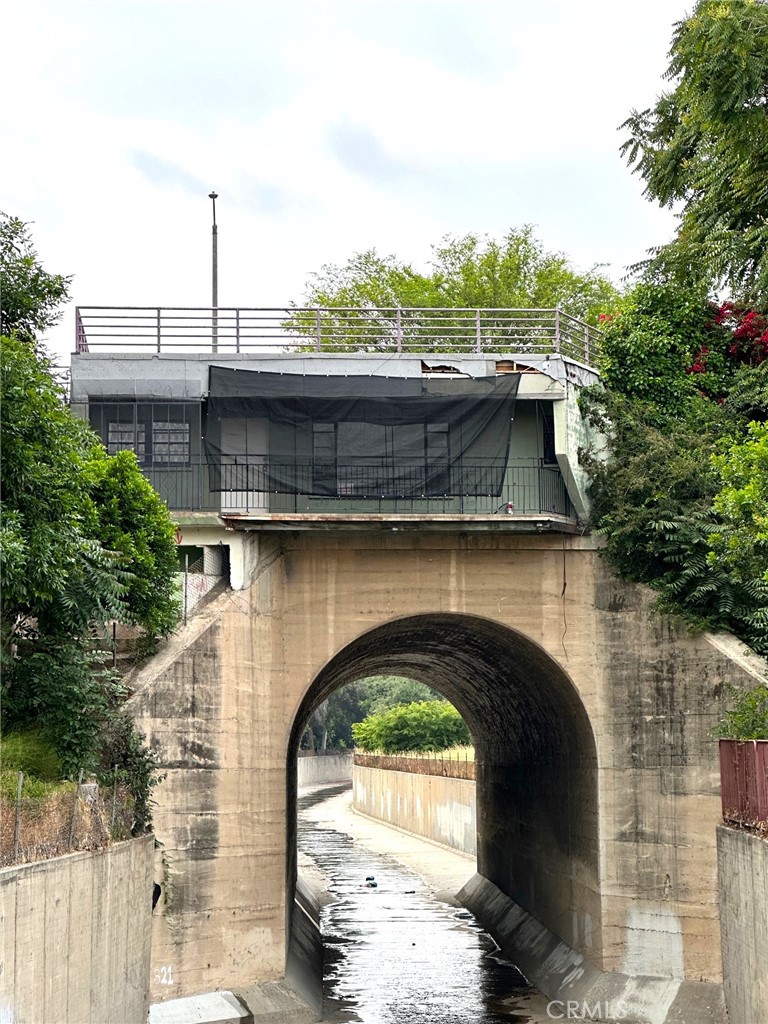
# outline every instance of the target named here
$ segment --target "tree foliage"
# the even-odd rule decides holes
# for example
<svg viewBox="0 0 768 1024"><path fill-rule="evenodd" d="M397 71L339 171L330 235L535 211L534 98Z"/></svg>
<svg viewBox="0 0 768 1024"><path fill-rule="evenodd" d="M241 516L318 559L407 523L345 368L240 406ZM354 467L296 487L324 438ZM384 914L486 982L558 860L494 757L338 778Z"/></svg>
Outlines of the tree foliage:
<svg viewBox="0 0 768 1024"><path fill-rule="evenodd" d="M8 336L12 335L29 342L58 321L60 304L67 299L71 278L46 272L41 265L32 243L28 225L19 219L0 212L0 334Z"/></svg>
<svg viewBox="0 0 768 1024"><path fill-rule="evenodd" d="M313 714L308 726L314 748L319 749L326 747L341 749L351 748L354 744L353 725L370 715L384 711L398 704L405 704L417 701L440 699L439 694L426 685L415 680L397 676L373 676L347 685L334 692L321 706L320 714Z"/></svg>
<svg viewBox="0 0 768 1024"><path fill-rule="evenodd" d="M88 425L72 416L42 350L36 347L37 333L56 321L56 305L66 294L67 279L46 274L39 265L24 223L7 217L0 227L2 249L3 325L14 333L0 339L0 426L2 430L0 557L4 597L0 614L2 731L37 729L54 747L65 774L108 772L129 785L136 799L136 829L149 822L149 792L157 777L153 759L122 707L125 694L115 673L104 665L104 624L112 619L141 625L151 639L167 634L175 624L179 604L175 589L176 552L169 513L143 476L130 452L110 458Z"/></svg>
<svg viewBox="0 0 768 1024"><path fill-rule="evenodd" d="M306 303L313 307L349 307L356 310L424 308L553 308L559 306L570 314L595 324L602 310L615 301L618 291L596 266L584 273L579 273L562 253L546 251L530 225L512 229L499 240L470 233L461 237L445 236L433 249L430 272L422 273L393 255L380 256L375 250L354 254L344 265L328 264L312 276L306 287ZM360 336L362 342L371 323L361 332L358 312L352 320L339 312L331 325L348 337ZM293 323L294 329L312 334L314 322L305 324L298 314ZM441 322L439 336L444 339L447 325ZM385 329L392 325L381 321L380 328Z"/></svg>
<svg viewBox="0 0 768 1024"><path fill-rule="evenodd" d="M727 286L759 306L768 303L768 5L762 0L698 0L692 15L675 26L666 78L673 84L649 110L633 111L623 126L630 133L621 150L645 182L645 195L665 206L680 208L677 238L657 251L649 266L653 273L672 274L676 280Z"/></svg>
<svg viewBox="0 0 768 1024"><path fill-rule="evenodd" d="M762 515L768 490L768 464L765 460L764 425L749 420L765 408L765 362L753 343L746 349L736 336L748 314L731 319L725 306L705 302L698 291L643 282L629 293L604 332L602 384L582 393L582 408L607 439L606 452L581 454L591 479L594 525L606 538L606 555L623 578L650 584L659 594L662 607L680 612L695 625L731 630L757 650L768 653L768 597Z"/></svg>
<svg viewBox="0 0 768 1024"><path fill-rule="evenodd" d="M356 744L363 750L390 753L406 751L437 751L471 743L471 735L467 726L457 710L445 700L432 700L395 706L366 718L352 727Z"/></svg>

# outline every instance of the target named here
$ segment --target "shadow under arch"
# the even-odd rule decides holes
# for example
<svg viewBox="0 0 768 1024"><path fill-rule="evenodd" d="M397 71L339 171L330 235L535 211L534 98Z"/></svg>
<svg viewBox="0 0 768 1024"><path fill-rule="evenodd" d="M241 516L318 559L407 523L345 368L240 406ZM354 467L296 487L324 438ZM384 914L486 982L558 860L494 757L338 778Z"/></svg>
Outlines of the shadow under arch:
<svg viewBox="0 0 768 1024"><path fill-rule="evenodd" d="M298 747L307 718L320 702L344 684L372 675L391 674L417 679L440 691L459 710L471 728L476 748L477 800L477 870L532 915L597 966L602 966L596 745L592 726L576 687L560 665L539 645L512 628L482 617L456 613L434 613L398 618L365 632L336 654L312 681L295 716L287 751L288 907L292 902L296 879L296 767Z"/></svg>

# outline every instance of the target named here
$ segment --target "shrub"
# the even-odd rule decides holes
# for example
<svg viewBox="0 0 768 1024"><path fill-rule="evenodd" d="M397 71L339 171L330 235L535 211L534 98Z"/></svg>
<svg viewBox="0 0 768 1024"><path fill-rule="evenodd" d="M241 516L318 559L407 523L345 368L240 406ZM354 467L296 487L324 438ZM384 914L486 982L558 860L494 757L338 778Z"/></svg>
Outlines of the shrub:
<svg viewBox="0 0 768 1024"><path fill-rule="evenodd" d="M471 743L471 737L468 727L456 709L445 700L415 702L405 705L398 705L378 714L372 715L352 727L355 743L363 750L390 753L406 751L439 751L458 745L467 745Z"/></svg>
<svg viewBox="0 0 768 1024"><path fill-rule="evenodd" d="M733 706L723 716L713 730L713 735L723 738L741 740L768 739L768 685L762 685L750 690L741 690L735 687L729 688L733 701Z"/></svg>

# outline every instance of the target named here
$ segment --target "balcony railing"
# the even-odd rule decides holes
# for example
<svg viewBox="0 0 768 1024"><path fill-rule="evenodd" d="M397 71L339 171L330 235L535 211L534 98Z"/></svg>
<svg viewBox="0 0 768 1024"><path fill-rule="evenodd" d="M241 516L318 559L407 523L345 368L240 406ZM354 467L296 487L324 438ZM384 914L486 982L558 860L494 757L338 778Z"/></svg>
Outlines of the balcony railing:
<svg viewBox="0 0 768 1024"><path fill-rule="evenodd" d="M172 353L343 352L521 354L561 354L592 367L596 361L601 335L597 329L558 309L358 308L324 307L300 308L198 308L82 306L76 309L76 352L110 351Z"/></svg>
<svg viewBox="0 0 768 1024"><path fill-rule="evenodd" d="M490 475L488 465L457 463L442 470L434 464L430 467L336 464L332 471L327 461L281 460L266 456L231 456L221 463L209 464L202 456L187 462L142 467L145 474L171 510L267 514L294 513L319 514L383 514L553 515L575 518L559 468L535 459L511 460L506 470L500 494L483 488ZM286 481L292 484L293 494L286 488Z"/></svg>

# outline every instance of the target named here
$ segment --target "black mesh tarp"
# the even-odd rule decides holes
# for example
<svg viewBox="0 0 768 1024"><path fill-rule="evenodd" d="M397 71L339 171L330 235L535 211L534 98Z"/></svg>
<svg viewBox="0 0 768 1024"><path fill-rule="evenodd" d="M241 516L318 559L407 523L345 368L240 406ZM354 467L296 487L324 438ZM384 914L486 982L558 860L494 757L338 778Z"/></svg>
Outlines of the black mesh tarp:
<svg viewBox="0 0 768 1024"><path fill-rule="evenodd" d="M211 366L204 434L212 490L266 491L334 497L461 495L499 495L507 464L514 405L520 378L518 374L479 378L402 378L398 377L284 374Z"/></svg>

